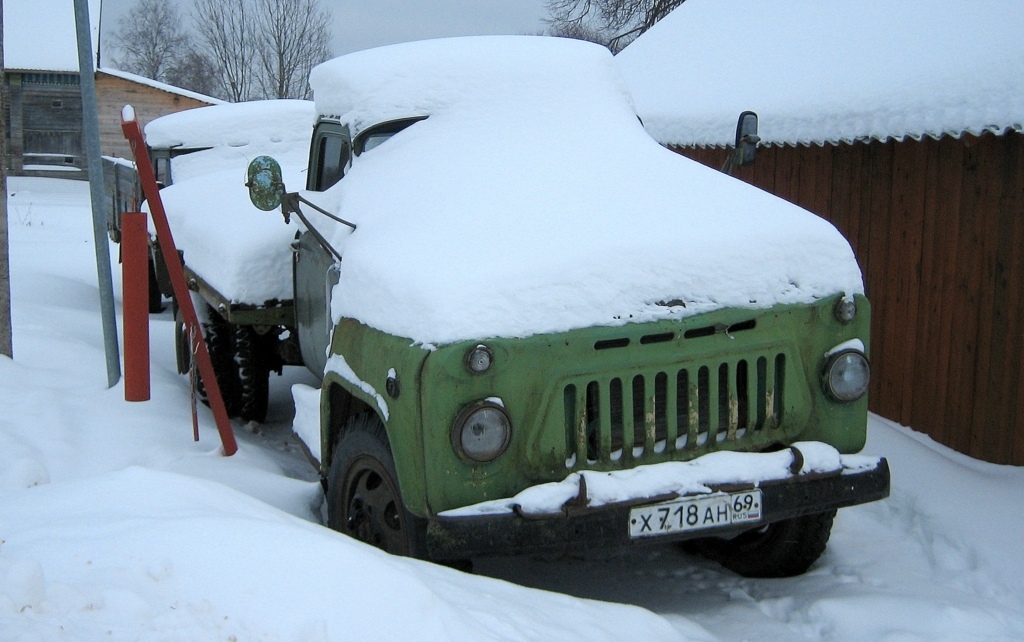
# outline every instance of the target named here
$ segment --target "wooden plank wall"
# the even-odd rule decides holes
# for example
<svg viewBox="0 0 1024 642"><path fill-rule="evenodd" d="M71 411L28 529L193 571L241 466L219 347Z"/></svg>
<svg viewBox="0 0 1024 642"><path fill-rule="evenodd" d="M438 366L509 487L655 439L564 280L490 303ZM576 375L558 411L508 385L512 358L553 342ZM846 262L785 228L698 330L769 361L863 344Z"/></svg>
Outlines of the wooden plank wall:
<svg viewBox="0 0 1024 642"><path fill-rule="evenodd" d="M102 155L134 160L129 146L125 140L120 125L121 111L125 104L132 104L141 126L158 117L185 110L210 104L193 98L172 93L104 73L100 71L96 76L97 108L100 126L101 151Z"/></svg>
<svg viewBox="0 0 1024 642"><path fill-rule="evenodd" d="M997 463L1024 465L1024 170L1024 134L1010 133L1003 135L812 146L762 148L753 167L736 169L735 176L798 204L831 221L849 239L864 272L866 288L873 310L871 347L872 375L870 406L874 412L929 434L936 440L970 456ZM726 150L685 148L675 150L716 169L722 165Z"/></svg>

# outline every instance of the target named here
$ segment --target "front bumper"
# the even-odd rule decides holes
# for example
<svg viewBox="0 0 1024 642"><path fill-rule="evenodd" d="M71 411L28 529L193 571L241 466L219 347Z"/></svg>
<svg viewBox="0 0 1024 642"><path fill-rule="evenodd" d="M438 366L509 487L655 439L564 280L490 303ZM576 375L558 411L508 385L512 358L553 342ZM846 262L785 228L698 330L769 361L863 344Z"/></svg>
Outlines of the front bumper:
<svg viewBox="0 0 1024 642"><path fill-rule="evenodd" d="M436 516L429 520L427 531L428 556L435 560L465 559L476 556L531 553L566 554L602 547L613 547L636 543L660 543L714 536L729 536L752 528L750 524L680 532L636 539L630 537L628 525L631 508L673 499L679 495L653 497L592 507L585 506L586 484L581 489L582 501L567 502L558 514L538 516L527 515L519 511L498 514L461 516ZM798 475L746 484L708 485L712 492L685 495L686 499L722 492L740 491L757 487L762 492L763 518L754 527L796 517L884 499L889 495L890 473L886 459L880 459L875 467L853 472Z"/></svg>

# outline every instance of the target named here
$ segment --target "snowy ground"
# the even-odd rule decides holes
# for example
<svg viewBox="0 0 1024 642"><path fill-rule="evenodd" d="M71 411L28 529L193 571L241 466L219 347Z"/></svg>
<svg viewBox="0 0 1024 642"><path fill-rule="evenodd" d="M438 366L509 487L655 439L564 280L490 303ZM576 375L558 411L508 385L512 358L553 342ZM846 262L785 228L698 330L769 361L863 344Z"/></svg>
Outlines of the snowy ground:
<svg viewBox="0 0 1024 642"><path fill-rule="evenodd" d="M152 317L153 401L125 403L121 386L107 391L86 184L66 181L11 179L8 206L14 316L14 361L0 361L0 640L331 640L354 639L467 640L648 640L1007 640L1024 639L1024 556L1017 550L1024 527L1024 469L983 464L954 453L907 429L872 417L868 453L888 456L894 473L890 500L840 512L827 553L806 576L785 580L747 580L669 546L594 553L586 558L552 561L519 558L476 560L476 575L385 555L318 526L320 488L290 435L289 383L312 383L299 368L273 381L271 414L264 426L235 426L241 449L233 458L220 457L216 430L206 408L200 407L202 439L193 443L186 381L175 373L169 313Z"/></svg>

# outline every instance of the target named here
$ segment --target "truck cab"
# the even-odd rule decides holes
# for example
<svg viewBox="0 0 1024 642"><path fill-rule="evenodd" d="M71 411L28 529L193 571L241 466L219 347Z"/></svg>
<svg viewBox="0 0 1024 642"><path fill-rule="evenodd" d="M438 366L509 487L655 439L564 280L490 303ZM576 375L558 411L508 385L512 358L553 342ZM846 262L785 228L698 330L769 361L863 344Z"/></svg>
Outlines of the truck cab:
<svg viewBox="0 0 1024 642"><path fill-rule="evenodd" d="M303 203L308 203L294 257L296 320L304 359L323 371L316 430L305 439L324 479L329 526L391 552L442 561L485 555L689 541L736 572L756 577L803 573L823 553L836 509L887 497L890 477L885 460L857 455L866 438L870 306L850 246L830 224L799 208L664 150L641 129L612 57L595 45L549 38L482 37L414 43L361 52L324 63L311 76L319 117L312 136ZM340 215L353 222L343 226L318 213Z"/></svg>

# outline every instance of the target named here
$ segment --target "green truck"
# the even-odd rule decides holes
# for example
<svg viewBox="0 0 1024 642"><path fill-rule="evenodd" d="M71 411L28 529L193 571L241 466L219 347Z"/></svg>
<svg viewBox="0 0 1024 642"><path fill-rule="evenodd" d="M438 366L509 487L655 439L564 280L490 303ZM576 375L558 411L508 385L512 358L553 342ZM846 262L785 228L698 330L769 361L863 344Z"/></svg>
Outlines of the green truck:
<svg viewBox="0 0 1024 642"><path fill-rule="evenodd" d="M482 37L412 43L351 54L323 64L312 75L317 115L301 192L270 158L254 160L247 177L253 202L263 210L278 208L297 233L286 270L292 282L291 319L278 323L266 350L285 337L322 383L306 429L295 423L323 477L329 526L392 553L448 562L493 554L576 551L601 546L684 541L738 573L757 577L802 574L824 551L836 509L884 498L890 489L886 460L857 455L866 440L870 308L850 246L831 225L812 214L662 149L643 130L611 56L599 46L540 37ZM744 115L740 145L756 143L749 116ZM252 279L269 278L271 267L252 267Z"/></svg>

